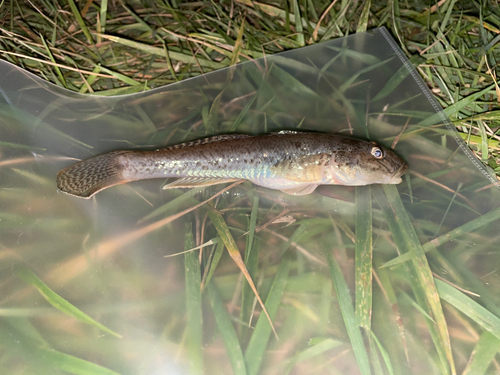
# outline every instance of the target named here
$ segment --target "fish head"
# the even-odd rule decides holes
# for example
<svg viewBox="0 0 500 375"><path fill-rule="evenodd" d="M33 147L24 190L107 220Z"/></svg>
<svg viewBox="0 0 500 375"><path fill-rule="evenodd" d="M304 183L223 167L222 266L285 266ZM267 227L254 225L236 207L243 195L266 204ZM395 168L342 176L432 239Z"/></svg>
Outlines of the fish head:
<svg viewBox="0 0 500 375"><path fill-rule="evenodd" d="M409 168L408 164L391 150L384 148L373 142L358 141L341 151L333 153L331 157L330 164L331 169L327 175L331 174L332 180L340 184L346 185L357 186L375 184L398 184L402 182L401 176L405 174Z"/></svg>

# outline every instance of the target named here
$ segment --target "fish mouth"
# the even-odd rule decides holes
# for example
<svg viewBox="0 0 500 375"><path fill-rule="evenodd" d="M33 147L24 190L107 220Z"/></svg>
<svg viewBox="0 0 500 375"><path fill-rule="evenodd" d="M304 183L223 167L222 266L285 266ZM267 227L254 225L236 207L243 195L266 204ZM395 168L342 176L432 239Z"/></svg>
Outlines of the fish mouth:
<svg viewBox="0 0 500 375"><path fill-rule="evenodd" d="M399 177L403 175L408 171L409 167L407 163L403 163L398 169L397 168L393 174L393 177Z"/></svg>

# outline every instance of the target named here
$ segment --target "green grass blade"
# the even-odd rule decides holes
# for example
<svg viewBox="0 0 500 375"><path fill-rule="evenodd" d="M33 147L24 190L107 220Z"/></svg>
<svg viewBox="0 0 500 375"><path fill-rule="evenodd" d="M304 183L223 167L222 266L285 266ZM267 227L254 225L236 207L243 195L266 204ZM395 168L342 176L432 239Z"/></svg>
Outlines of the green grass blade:
<svg viewBox="0 0 500 375"><path fill-rule="evenodd" d="M367 29L371 5L371 0L366 0L363 10L360 16L356 31L358 33L365 32Z"/></svg>
<svg viewBox="0 0 500 375"><path fill-rule="evenodd" d="M413 284L415 295L424 297L429 308L438 333L438 341L435 343L438 353L443 353L447 358L441 358L441 364L449 366L451 373L455 375L455 369L447 325L431 271L424 252L407 212L404 207L396 187L393 185L383 185L382 188L385 194L385 200L380 195L380 187L376 188L379 203L384 211L387 220L393 224L390 227L395 244L401 252L408 252L412 254L412 264L416 279ZM420 306L424 302L419 299Z"/></svg>
<svg viewBox="0 0 500 375"><path fill-rule="evenodd" d="M286 361L286 369L283 373L283 375L288 375L296 364L318 356L319 356L328 351L344 344L340 341L328 338L329 339L321 338L312 338L309 343L309 347L301 351L290 360Z"/></svg>
<svg viewBox="0 0 500 375"><path fill-rule="evenodd" d="M480 121L477 121L480 134L481 138L481 159L484 163L488 161L488 151L489 153L488 144L488 138L487 136L485 127L484 122L479 120Z"/></svg>
<svg viewBox="0 0 500 375"><path fill-rule="evenodd" d="M343 319L360 371L362 375L371 375L370 365L367 352L359 326L357 324L352 302L348 287L339 265L330 251L325 250L325 253L336 292Z"/></svg>
<svg viewBox="0 0 500 375"><path fill-rule="evenodd" d="M207 285L210 281L211 280L223 253L224 247L225 247L224 242L219 239L216 249L209 267L210 267L206 278L206 281L204 281L204 285Z"/></svg>
<svg viewBox="0 0 500 375"><path fill-rule="evenodd" d="M369 346L370 350L370 355L371 357L373 370L375 375L384 375L384 373L380 360L379 354L377 351L374 341L371 336L368 339ZM367 330L368 334L370 334L372 330Z"/></svg>
<svg viewBox="0 0 500 375"><path fill-rule="evenodd" d="M486 331L481 334L479 341L476 344L472 353L468 364L462 375L484 375L493 360L500 349L500 339L497 337Z"/></svg>
<svg viewBox="0 0 500 375"><path fill-rule="evenodd" d="M210 301L215 318L218 330L223 340L233 371L234 375L245 375L247 374L245 362L239 341L231 321L231 318L226 309L214 283L212 282L207 284L207 288Z"/></svg>
<svg viewBox="0 0 500 375"><path fill-rule="evenodd" d="M90 44L93 44L93 39L91 34L88 29L78 8L74 1L75 0L67 0L73 14L74 15L76 20L87 39Z"/></svg>
<svg viewBox="0 0 500 375"><path fill-rule="evenodd" d="M245 354L245 358L248 368L248 375L257 375L262 362L263 356L270 338L273 328L265 316L261 314L258 320L247 348ZM281 262L279 266L270 291L266 300L266 307L271 318L274 318L281 303L282 296L288 280L289 266L289 260L285 257Z"/></svg>
<svg viewBox="0 0 500 375"><path fill-rule="evenodd" d="M487 225L494 221L500 219L500 208L497 208L480 217L473 220L454 229L449 232L438 237L428 242L422 246L424 251L427 252L434 249L442 244L443 244L465 234ZM385 263L382 267L389 267L411 260L413 254L409 253L405 253Z"/></svg>
<svg viewBox="0 0 500 375"><path fill-rule="evenodd" d="M101 37L132 48L151 54L164 57L166 52L165 49L138 42L131 40L125 38L102 34L99 34ZM193 56L173 51L168 50L169 58L188 64L193 64L196 62L203 67L207 67L215 69L219 69L224 67L228 65L228 63L221 63L199 58L195 60Z"/></svg>
<svg viewBox="0 0 500 375"><path fill-rule="evenodd" d="M348 79L340 86L339 90L341 93L345 93L345 91L349 89L360 76L371 71L375 70L381 66L388 64L393 58L389 58L389 59L378 62L358 71L354 74Z"/></svg>
<svg viewBox="0 0 500 375"><path fill-rule="evenodd" d="M203 340L203 321L201 301L201 273L199 260L197 251L191 251L184 254L186 292L186 309L187 329L186 343L189 360L190 374L204 374L203 352L202 348ZM192 231L191 223L186 223L185 228L185 250L191 249L195 246Z"/></svg>
<svg viewBox="0 0 500 375"><path fill-rule="evenodd" d="M371 325L372 301L372 209L371 186L355 187L356 226L355 233L356 237L355 246L355 252L356 306L355 311L356 321L359 326L370 329Z"/></svg>
<svg viewBox="0 0 500 375"><path fill-rule="evenodd" d="M495 83L483 89L468 96L445 108L444 110L444 114L449 117L456 117L457 113L466 107L471 105L482 96L487 94L491 91L495 89ZM441 113L436 113L436 114L427 118L423 120L416 125L420 126L428 126L433 124L442 122Z"/></svg>
<svg viewBox="0 0 500 375"><path fill-rule="evenodd" d="M50 59L54 65L54 69L55 69L58 76L65 88L69 88L63 74L62 73L59 67L56 62L51 50L50 49L46 42L44 37L40 34L40 38Z"/></svg>
<svg viewBox="0 0 500 375"><path fill-rule="evenodd" d="M373 331L370 331L371 337L376 344L381 354L389 374L394 375L394 371L392 365L389 355L389 354L378 339Z"/></svg>
<svg viewBox="0 0 500 375"><path fill-rule="evenodd" d="M269 15L273 17L278 17L284 20L287 18L287 13L286 11L270 5L262 3L255 2L251 0L237 0L238 2L255 8L261 10ZM296 18L295 14L288 14L289 19L291 23L297 24L297 21L302 22L302 26L307 27L307 20L300 18ZM326 30L324 27L318 27L318 34L323 35ZM317 26L314 22L309 22L310 26L314 28Z"/></svg>
<svg viewBox="0 0 500 375"><path fill-rule="evenodd" d="M296 31L297 35L296 36L297 41L300 46L304 46L305 45L302 22L297 22L295 23ZM297 19L302 20L300 13L300 9L299 7L298 0L292 0L294 12L294 19L297 20Z"/></svg>
<svg viewBox="0 0 500 375"><path fill-rule="evenodd" d="M91 362L53 349L46 342L36 339L39 334L35 329L35 338L31 329L26 330L25 324L21 323L19 317L9 319L2 319L2 323L0 326L0 342L9 348L2 355L2 362L8 366L9 370L1 373L4 374L60 374L61 372L79 375L120 375L120 374L107 368ZM22 372L15 372L12 366L9 366L8 361L9 356L19 356L23 361Z"/></svg>
<svg viewBox="0 0 500 375"><path fill-rule="evenodd" d="M97 75L93 74L94 75L89 75L88 79L82 78L86 81L81 85L79 92L80 94L86 93L95 81L97 79ZM101 67L100 65L96 65L92 72L98 74L96 73L100 73L101 69Z"/></svg>
<svg viewBox="0 0 500 375"><path fill-rule="evenodd" d="M245 117L248 111L258 97L262 90L264 89L268 76L273 69L274 65L269 68L269 69L265 75L263 76L258 89L251 99L245 106L234 121L230 128L231 133L234 130L238 127Z"/></svg>
<svg viewBox="0 0 500 375"><path fill-rule="evenodd" d="M410 73L407 67L403 65L398 69L372 100L372 101L376 101L384 98L395 91L398 87Z"/></svg>
<svg viewBox="0 0 500 375"><path fill-rule="evenodd" d="M277 336L272 320L262 300L242 258L236 243L230 231L221 214L215 211L209 210L208 213L210 218L227 249L229 254L245 277L251 287L265 314L269 321L275 335Z"/></svg>
<svg viewBox="0 0 500 375"><path fill-rule="evenodd" d="M129 77L124 74L111 70L103 66L101 66L101 70L109 74L118 80L122 81L124 83L132 86L136 86L141 85L141 83Z"/></svg>
<svg viewBox="0 0 500 375"><path fill-rule="evenodd" d="M406 337L405 328L402 321L401 314L401 310L392 284L392 280L389 275L389 270L381 268L380 267L381 258L375 258L374 262L374 266L380 282L380 286L386 295L393 314L395 323L398 329L398 333L396 342L393 347L397 346L398 348L402 348L405 354L406 363L409 363L409 352ZM399 362L396 358L395 363L395 367L400 367Z"/></svg>
<svg viewBox="0 0 500 375"><path fill-rule="evenodd" d="M65 314L71 316L84 323L92 325L107 333L119 338L123 337L122 336L108 328L97 322L80 310L71 304L54 292L44 283L30 270L20 266L17 270L17 275L26 283L34 286L47 301L53 306Z"/></svg>
<svg viewBox="0 0 500 375"><path fill-rule="evenodd" d="M120 374L101 366L77 357L54 350L46 348L39 348L38 351L39 355L43 356L44 360L66 372L77 375L118 375Z"/></svg>
<svg viewBox="0 0 500 375"><path fill-rule="evenodd" d="M252 278L254 278L257 270L258 262L258 253L259 248L258 243L254 243L255 230L259 204L259 196L254 196L248 231L246 240L245 263ZM245 281L242 288L241 310L240 317L241 321L246 323L250 321L252 308L254 297L250 285Z"/></svg>
<svg viewBox="0 0 500 375"><path fill-rule="evenodd" d="M452 286L440 280L436 279L435 281L440 297L452 305L457 309L466 315L483 328L491 333L499 339L500 339L500 318L496 316L492 313L469 297Z"/></svg>
<svg viewBox="0 0 500 375"><path fill-rule="evenodd" d="M100 28L99 32L101 33L103 33L105 32L107 16L108 4L108 0L103 0L101 1L100 10Z"/></svg>
<svg viewBox="0 0 500 375"><path fill-rule="evenodd" d="M310 343L308 348L298 353L297 357L297 362L301 362L314 357L343 344L343 342L332 339L321 339L317 340L311 339Z"/></svg>
<svg viewBox="0 0 500 375"><path fill-rule="evenodd" d="M245 29L245 20L243 19L239 30L237 36L233 51L233 56L232 56L230 65L234 65L238 63L239 61L239 56L243 47L243 37Z"/></svg>

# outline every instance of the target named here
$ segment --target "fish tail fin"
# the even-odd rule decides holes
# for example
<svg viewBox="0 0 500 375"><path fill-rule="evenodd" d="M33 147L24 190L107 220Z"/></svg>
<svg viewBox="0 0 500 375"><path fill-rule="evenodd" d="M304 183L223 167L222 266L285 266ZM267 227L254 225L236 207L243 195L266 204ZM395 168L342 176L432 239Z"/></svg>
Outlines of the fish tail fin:
<svg viewBox="0 0 500 375"><path fill-rule="evenodd" d="M120 163L119 156L125 152L118 151L94 157L90 159L79 162L58 172L57 177L57 186L62 192L79 197L88 199L96 193L102 190L112 186L128 182L128 180L123 179L122 174L123 167Z"/></svg>

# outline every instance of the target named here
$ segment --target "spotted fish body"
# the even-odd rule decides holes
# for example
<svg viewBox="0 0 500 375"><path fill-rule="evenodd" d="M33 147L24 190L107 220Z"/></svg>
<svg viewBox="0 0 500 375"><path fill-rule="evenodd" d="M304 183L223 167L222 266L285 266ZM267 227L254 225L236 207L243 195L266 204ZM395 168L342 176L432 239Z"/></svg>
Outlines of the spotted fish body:
<svg viewBox="0 0 500 375"><path fill-rule="evenodd" d="M396 184L401 182L401 176L408 170L408 165L392 151L383 148L374 143L335 135L311 133L281 132L257 137L242 135L217 136L153 151L115 151L80 162L60 171L57 177L58 188L63 192L83 198L89 198L99 191L115 185L137 180L156 178L169 178L174 177L179 179L163 188L205 186L240 180L248 180L259 186L281 190L294 195L302 195L310 193L319 185L326 184L343 185Z"/></svg>

